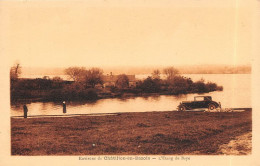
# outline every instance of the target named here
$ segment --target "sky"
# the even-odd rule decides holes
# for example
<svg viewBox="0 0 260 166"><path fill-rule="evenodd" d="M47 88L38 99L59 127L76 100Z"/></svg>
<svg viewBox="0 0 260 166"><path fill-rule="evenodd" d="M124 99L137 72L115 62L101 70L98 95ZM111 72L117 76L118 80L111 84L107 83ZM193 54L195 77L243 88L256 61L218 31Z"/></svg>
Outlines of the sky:
<svg viewBox="0 0 260 166"><path fill-rule="evenodd" d="M181 1L173 0L130 0L110 0L44 1L40 0L36 1L23 0L19 1L0 1L0 14L1 18L0 25L0 34L1 54L6 58L11 65L18 61L22 66L33 67L50 67L91 66L99 67L106 66L164 66L210 64L245 65L250 64L252 60L252 50L254 26L254 5L260 1L224 0L185 0Z"/></svg>

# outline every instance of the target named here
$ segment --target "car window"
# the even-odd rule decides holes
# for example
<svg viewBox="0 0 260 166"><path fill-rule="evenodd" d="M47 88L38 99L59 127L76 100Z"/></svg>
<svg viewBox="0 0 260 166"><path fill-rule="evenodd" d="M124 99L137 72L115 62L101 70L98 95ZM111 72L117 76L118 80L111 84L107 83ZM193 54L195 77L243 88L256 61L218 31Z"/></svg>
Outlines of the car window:
<svg viewBox="0 0 260 166"><path fill-rule="evenodd" d="M211 101L212 100L210 96L206 96L208 97L205 97L206 102L207 101Z"/></svg>
<svg viewBox="0 0 260 166"><path fill-rule="evenodd" d="M204 97L195 97L194 100L197 101L204 101Z"/></svg>

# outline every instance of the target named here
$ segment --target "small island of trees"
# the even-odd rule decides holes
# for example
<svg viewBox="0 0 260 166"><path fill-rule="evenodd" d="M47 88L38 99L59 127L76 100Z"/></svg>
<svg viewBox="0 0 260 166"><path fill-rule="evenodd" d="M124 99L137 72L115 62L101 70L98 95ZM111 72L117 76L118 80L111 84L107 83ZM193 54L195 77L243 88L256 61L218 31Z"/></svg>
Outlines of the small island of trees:
<svg viewBox="0 0 260 166"><path fill-rule="evenodd" d="M65 80L59 77L50 78L46 77L33 79L19 78L21 71L20 64L15 64L10 70L11 94L11 101L24 100L42 101L85 100L95 100L103 98L125 97L130 96L144 96L156 94L161 95L176 95L192 93L207 93L207 92L223 90L223 87L211 82L206 83L203 79L194 82L191 78L187 78L179 74L179 71L173 67L169 67L162 70L162 74L158 69L153 71L150 76L142 80L135 79L134 75L130 76L125 74L115 75L104 75L103 69L97 68L86 69L85 67L69 67L63 72L71 79ZM161 78L163 74L164 78Z"/></svg>

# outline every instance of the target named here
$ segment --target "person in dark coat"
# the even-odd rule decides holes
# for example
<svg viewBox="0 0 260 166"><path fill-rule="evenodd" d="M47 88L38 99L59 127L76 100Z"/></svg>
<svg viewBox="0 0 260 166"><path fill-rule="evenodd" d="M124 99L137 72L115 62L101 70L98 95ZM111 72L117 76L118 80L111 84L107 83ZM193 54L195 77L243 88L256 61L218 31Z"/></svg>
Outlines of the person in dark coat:
<svg viewBox="0 0 260 166"><path fill-rule="evenodd" d="M28 109L26 105L23 106L24 114L24 118L27 118L27 115Z"/></svg>

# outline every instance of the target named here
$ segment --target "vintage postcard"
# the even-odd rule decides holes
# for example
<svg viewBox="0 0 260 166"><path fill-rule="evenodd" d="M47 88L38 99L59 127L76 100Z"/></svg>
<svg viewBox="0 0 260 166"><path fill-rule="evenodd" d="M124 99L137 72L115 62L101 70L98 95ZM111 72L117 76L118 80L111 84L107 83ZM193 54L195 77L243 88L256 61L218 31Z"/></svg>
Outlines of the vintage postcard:
<svg viewBox="0 0 260 166"><path fill-rule="evenodd" d="M47 0L5 0L0 2L0 41L1 69L1 127L0 134L2 143L0 165L97 165L121 165L121 163L147 165L259 165L258 155L259 139L259 114L258 110L259 80L257 76L259 70L260 0L245 1L239 0L220 1L216 0L187 0L183 1L153 0L94 0Z"/></svg>

